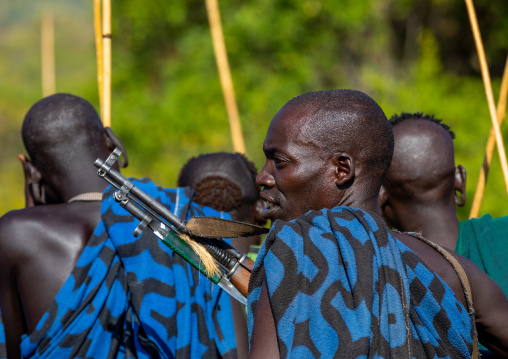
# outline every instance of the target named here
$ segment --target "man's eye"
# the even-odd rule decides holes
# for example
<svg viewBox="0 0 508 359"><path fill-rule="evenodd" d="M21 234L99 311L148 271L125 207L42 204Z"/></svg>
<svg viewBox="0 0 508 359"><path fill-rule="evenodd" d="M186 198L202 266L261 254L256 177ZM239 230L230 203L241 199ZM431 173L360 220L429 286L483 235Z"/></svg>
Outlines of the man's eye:
<svg viewBox="0 0 508 359"><path fill-rule="evenodd" d="M283 159L276 157L274 157L274 163L279 167L283 166L287 164L287 161Z"/></svg>

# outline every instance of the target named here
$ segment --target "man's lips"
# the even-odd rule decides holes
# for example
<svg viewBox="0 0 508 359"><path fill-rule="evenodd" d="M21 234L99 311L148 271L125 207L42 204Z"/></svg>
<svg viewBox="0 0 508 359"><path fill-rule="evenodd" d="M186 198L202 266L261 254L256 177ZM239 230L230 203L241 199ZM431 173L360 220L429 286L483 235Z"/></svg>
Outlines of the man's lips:
<svg viewBox="0 0 508 359"><path fill-rule="evenodd" d="M261 198L263 199L265 203L265 207L262 213L261 214L264 219L271 219L274 213L279 207L278 203L273 199L265 195L261 194Z"/></svg>

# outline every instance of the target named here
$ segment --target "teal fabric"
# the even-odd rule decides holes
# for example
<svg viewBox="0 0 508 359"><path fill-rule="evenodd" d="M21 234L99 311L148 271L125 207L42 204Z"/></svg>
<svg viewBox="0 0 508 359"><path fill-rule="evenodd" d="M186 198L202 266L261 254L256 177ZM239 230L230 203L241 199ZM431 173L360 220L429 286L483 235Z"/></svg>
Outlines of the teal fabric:
<svg viewBox="0 0 508 359"><path fill-rule="evenodd" d="M493 218L491 215L487 214L482 217L468 220L459 223L459 234L455 251L473 262L493 279L501 288L508 298L508 216Z"/></svg>

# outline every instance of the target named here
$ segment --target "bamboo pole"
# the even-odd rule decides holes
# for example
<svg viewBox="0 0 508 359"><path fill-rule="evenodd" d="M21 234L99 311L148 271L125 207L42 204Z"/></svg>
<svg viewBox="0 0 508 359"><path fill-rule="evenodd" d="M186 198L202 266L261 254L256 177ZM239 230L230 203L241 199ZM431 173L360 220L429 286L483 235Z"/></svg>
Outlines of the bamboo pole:
<svg viewBox="0 0 508 359"><path fill-rule="evenodd" d="M506 190L508 195L508 167L505 149L497 117L491 82L485 54L475 11L472 0L465 0L466 5L475 42L480 62L481 69L489 110L493 129L495 133L495 137L504 178Z"/></svg>
<svg viewBox="0 0 508 359"><path fill-rule="evenodd" d="M99 97L100 109L101 119L104 116L103 111L103 48L102 44L101 5L101 0L94 0L94 24L95 40L96 50L97 72L98 89Z"/></svg>
<svg viewBox="0 0 508 359"><path fill-rule="evenodd" d="M485 153L477 184L474 198L470 212L469 218L474 218L478 217L485 189L488 174L495 147L495 133L493 128L491 128L486 146ZM508 91L508 56L507 58L503 74L497 109L497 115L499 126L501 126L506 114Z"/></svg>
<svg viewBox="0 0 508 359"><path fill-rule="evenodd" d="M103 5L102 14L103 18L102 29L103 67L103 88L102 93L103 99L102 103L103 107L103 123L105 127L111 127L111 0L103 0Z"/></svg>
<svg viewBox="0 0 508 359"><path fill-rule="evenodd" d="M56 90L55 81L55 68L54 45L54 23L53 14L50 12L46 12L42 14L41 21L41 65L42 95L45 97L54 94Z"/></svg>
<svg viewBox="0 0 508 359"><path fill-rule="evenodd" d="M245 153L245 147L234 90L230 69L228 61L219 10L218 0L206 0L207 13L210 25L214 51L222 88L224 98L229 121L233 147L236 152Z"/></svg>

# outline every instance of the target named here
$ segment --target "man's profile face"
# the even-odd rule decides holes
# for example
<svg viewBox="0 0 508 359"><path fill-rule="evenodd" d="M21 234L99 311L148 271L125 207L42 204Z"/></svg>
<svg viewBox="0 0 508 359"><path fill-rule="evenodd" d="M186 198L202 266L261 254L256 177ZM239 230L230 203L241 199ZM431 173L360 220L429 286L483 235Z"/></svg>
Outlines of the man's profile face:
<svg viewBox="0 0 508 359"><path fill-rule="evenodd" d="M265 202L266 206L262 214L264 218L274 221L278 219L288 221L296 218L311 210L319 210L323 208L331 208L336 205L335 196L337 189L335 182L335 170L332 163L331 154L324 150L324 146L305 129L312 125L306 118L305 112L295 106L285 105L275 116L271 122L263 145L266 161L256 180L257 184L263 187L261 197Z"/></svg>

